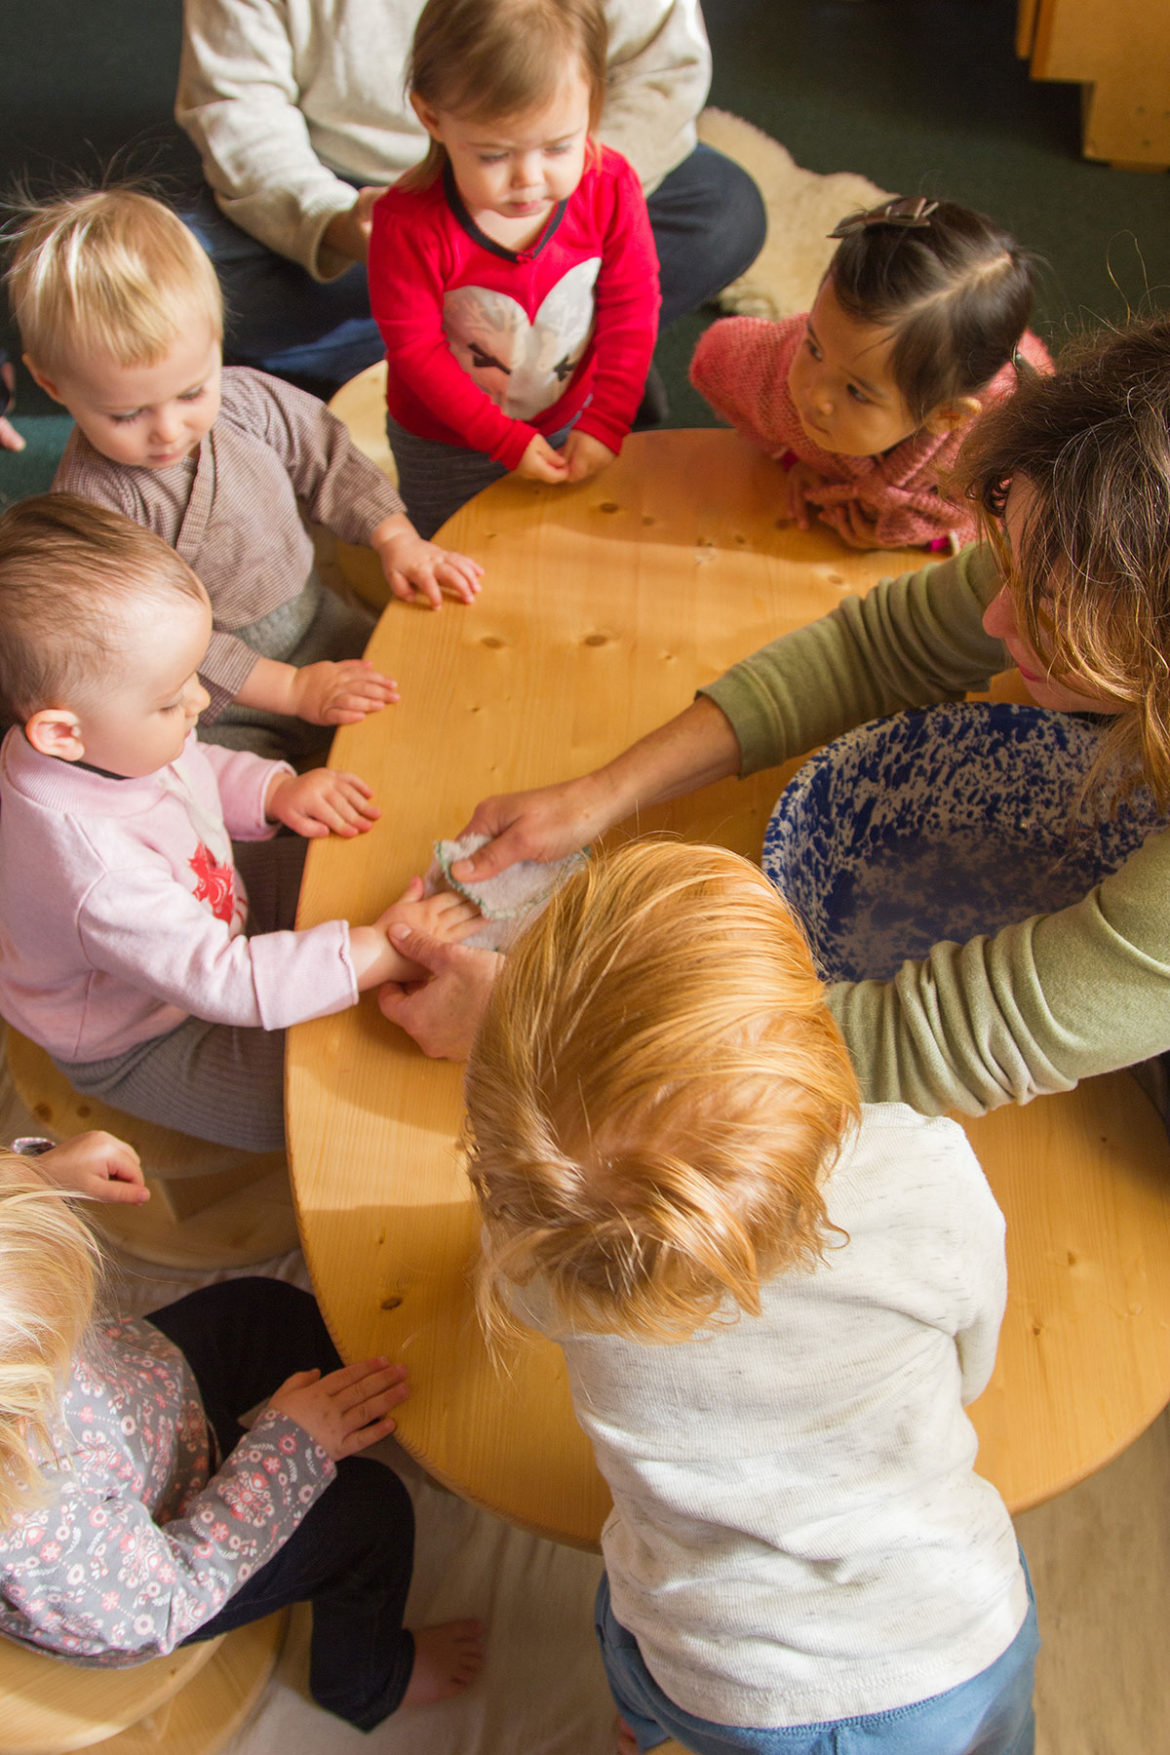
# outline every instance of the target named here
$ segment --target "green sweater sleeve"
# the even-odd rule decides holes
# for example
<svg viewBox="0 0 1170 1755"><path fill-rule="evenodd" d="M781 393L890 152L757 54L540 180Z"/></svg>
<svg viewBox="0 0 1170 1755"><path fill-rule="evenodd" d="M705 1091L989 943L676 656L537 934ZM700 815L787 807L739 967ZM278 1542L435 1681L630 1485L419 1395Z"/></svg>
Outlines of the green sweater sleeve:
<svg viewBox="0 0 1170 1755"><path fill-rule="evenodd" d="M1049 916L1038 916L960 945L941 942L923 961L907 961L892 980L834 984L828 999L852 1053L865 1096L870 1102L900 1098L927 1115L954 1109L970 1114L1074 1086L1083 1077L1128 1066L1170 1049L1170 830L1151 835L1121 868L1074 905Z"/></svg>
<svg viewBox="0 0 1170 1755"><path fill-rule="evenodd" d="M835 984L828 1001L844 1032L868 1102L901 1100L930 1115L954 1109L971 1114L1072 1086L1082 1077L1136 1063L1170 1047L1170 831L1152 835L1122 868L1074 905L1050 916L1038 916L963 945L939 943L925 960L906 962L893 980ZM731 722L741 747L745 775L792 756L876 715L961 695L1004 666L1004 648L981 629L982 611L999 586L995 566L987 550L968 549L954 559L878 585L865 600L847 600L831 615L774 643L738 665L706 690Z"/></svg>

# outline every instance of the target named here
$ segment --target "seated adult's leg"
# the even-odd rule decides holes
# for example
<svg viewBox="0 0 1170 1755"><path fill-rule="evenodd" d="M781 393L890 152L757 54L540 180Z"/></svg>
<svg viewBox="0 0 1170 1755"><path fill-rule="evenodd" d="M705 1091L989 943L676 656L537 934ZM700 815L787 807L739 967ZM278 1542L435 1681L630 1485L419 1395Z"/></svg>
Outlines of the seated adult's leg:
<svg viewBox="0 0 1170 1755"><path fill-rule="evenodd" d="M662 294L660 329L711 298L750 267L763 246L768 222L763 200L753 179L737 163L702 143L666 177L647 201L660 263Z"/></svg>
<svg viewBox="0 0 1170 1755"><path fill-rule="evenodd" d="M225 358L229 364L242 364L265 370L326 396L384 355L384 347L371 315L365 267L358 263L337 280L319 284L298 264L280 256L228 220L217 207L209 189L204 189L182 209L182 215L214 262L225 299Z"/></svg>

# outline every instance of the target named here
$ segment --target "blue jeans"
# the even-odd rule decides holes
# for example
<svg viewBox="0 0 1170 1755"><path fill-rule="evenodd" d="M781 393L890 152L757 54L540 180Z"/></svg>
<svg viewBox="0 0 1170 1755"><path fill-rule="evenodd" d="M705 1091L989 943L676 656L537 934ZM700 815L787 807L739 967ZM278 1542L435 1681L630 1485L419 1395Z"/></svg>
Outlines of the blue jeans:
<svg viewBox="0 0 1170 1755"><path fill-rule="evenodd" d="M357 264L335 281L321 285L297 264L273 252L222 216L205 187L182 214L214 261L226 302L225 357L232 363L250 365L290 379L326 396L384 355L382 340L371 316L365 268ZM714 150L700 144L656 189L647 202L662 270L662 328L711 297L746 270L762 248L766 226L765 206L754 182L740 166Z"/></svg>
<svg viewBox="0 0 1170 1755"><path fill-rule="evenodd" d="M640 1755L672 1736L696 1755L1032 1755L1034 1745L1033 1674L1039 1643L1034 1599L1028 1578L1029 1610L1019 1634L997 1661L971 1680L941 1694L901 1708L830 1722L768 1729L724 1726L697 1718L675 1706L655 1683L644 1663L634 1637L617 1622L612 1612L607 1576L602 1576L595 1609L596 1629L609 1684L620 1712L636 1733Z"/></svg>

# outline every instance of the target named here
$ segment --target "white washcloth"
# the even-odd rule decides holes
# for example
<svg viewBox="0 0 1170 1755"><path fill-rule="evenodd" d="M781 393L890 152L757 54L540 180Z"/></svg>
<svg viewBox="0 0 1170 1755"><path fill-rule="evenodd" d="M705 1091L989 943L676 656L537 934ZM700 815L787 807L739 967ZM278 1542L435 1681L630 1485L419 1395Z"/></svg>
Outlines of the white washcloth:
<svg viewBox="0 0 1170 1755"><path fill-rule="evenodd" d="M454 889L477 905L484 917L484 926L462 942L470 945L506 952L586 855L579 852L557 862L520 861L488 880L466 884L452 878L450 865L478 851L490 838L483 835L468 835L461 840L435 842L435 858L425 877L425 894L432 895L443 889Z"/></svg>

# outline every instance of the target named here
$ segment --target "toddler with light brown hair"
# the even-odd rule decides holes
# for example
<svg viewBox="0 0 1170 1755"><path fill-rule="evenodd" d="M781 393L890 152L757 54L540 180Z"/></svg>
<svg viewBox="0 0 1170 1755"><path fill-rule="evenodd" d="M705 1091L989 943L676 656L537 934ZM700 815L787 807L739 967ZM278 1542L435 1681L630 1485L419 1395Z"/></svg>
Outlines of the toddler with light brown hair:
<svg viewBox="0 0 1170 1755"><path fill-rule="evenodd" d="M355 723L398 698L396 684L363 658L374 617L325 587L316 570L310 519L346 541L375 549L393 595L439 606L442 590L473 602L482 570L477 563L419 538L392 483L352 444L344 426L316 397L259 371L222 367L223 308L215 271L194 235L165 204L134 188L110 188L67 196L31 212L18 231L7 285L31 374L77 422L53 484L133 519L173 545L207 588L215 624L200 673L211 698L203 739L277 758L324 754L336 725Z"/></svg>
<svg viewBox="0 0 1170 1755"><path fill-rule="evenodd" d="M468 1065L469 1164L485 1227L479 1305L493 1333L520 1319L556 1339L565 1353L576 1410L613 1495L596 1623L614 1698L643 1752L670 1736L698 1755L812 1755L855 1746L917 1755L1028 1755L1036 1614L1008 1515L994 1488L974 1473L976 1437L964 1410L990 1378L1005 1295L1002 1217L960 1128L897 1105L865 1106L799 927L759 869L721 848L637 842L571 878L500 969Z"/></svg>

